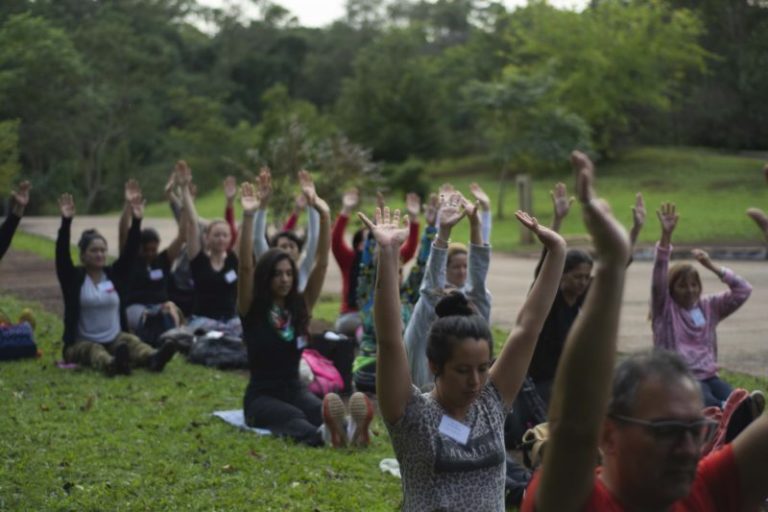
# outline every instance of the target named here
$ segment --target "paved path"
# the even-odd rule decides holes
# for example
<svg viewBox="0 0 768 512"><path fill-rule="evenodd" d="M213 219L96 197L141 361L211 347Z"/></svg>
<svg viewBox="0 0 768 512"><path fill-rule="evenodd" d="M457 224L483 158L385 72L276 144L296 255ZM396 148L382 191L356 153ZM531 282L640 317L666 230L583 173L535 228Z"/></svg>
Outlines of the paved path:
<svg viewBox="0 0 768 512"><path fill-rule="evenodd" d="M730 318L723 322L719 328L719 359L723 367L764 377L768 377L768 262L760 261L728 261L729 266L752 283L754 290L748 302ZM515 316L530 285L536 259L494 253L487 284L493 295L492 322L508 328L514 320ZM629 267L620 332L620 350L629 352L645 350L650 347L651 341L648 315L651 263L647 261L636 261ZM80 216L75 218L73 229L73 243L81 230L90 227L97 227L108 240L110 251L113 255L117 244L117 218ZM59 224L58 217L24 217L20 228L32 233L54 238ZM160 232L162 240L167 243L174 235L176 227L172 219L158 219L150 218L145 220L144 225L153 227ZM341 289L341 281L337 266L331 263L324 288L331 293ZM704 292L711 293L726 289L710 272L702 272Z"/></svg>

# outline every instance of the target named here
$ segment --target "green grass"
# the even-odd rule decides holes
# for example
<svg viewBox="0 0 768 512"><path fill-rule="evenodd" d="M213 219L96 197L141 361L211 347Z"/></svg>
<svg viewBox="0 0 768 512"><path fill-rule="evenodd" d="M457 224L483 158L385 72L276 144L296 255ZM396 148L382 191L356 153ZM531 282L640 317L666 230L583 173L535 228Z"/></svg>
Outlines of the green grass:
<svg viewBox="0 0 768 512"><path fill-rule="evenodd" d="M309 449L284 441L240 432L210 415L213 410L240 408L246 380L243 374L213 370L189 364L177 356L160 375L138 370L132 376L109 379L91 370L74 371L58 369L53 362L61 357L61 321L53 315L38 312L38 342L44 355L39 359L0 364L0 392L4 408L0 420L0 510L352 510L395 510L400 500L400 481L378 471L379 459L394 456L384 427L376 420L373 446L367 451ZM25 305L39 312L39 306L0 296L0 307L14 319Z"/></svg>
<svg viewBox="0 0 768 512"><path fill-rule="evenodd" d="M636 191L644 194L649 215L639 242L649 244L655 242L659 234L655 211L663 200L676 202L681 218L673 241L686 244L763 243L760 233L744 213L748 206L768 207L768 200L761 172L763 161L755 158L729 155L706 149L646 147L627 151L612 161L597 164L598 193L609 201L619 219L627 226L631 226L631 211ZM460 159L436 161L428 166L429 179L436 187L448 180L467 194L470 182L477 181L489 193L496 213L499 187L498 172L487 157L475 156ZM517 194L512 176L507 182L504 219L494 218L492 240L495 249L506 251L527 250L519 243L520 229L512 214L517 208ZM551 220L551 202L549 193L556 181L564 181L571 191L573 187L573 173L564 164L561 175L551 174L535 178L533 186L533 212L542 223L549 224ZM209 218L223 217L224 198L220 190L198 198L197 207L201 216ZM584 231L577 206L565 220L562 231L567 237L583 238ZM148 205L147 215L168 216L170 212L165 202ZM451 238L456 241L468 241L468 226L462 222L454 231ZM402 198L392 199L391 206L402 207ZM368 201L363 207L370 209L372 202Z"/></svg>

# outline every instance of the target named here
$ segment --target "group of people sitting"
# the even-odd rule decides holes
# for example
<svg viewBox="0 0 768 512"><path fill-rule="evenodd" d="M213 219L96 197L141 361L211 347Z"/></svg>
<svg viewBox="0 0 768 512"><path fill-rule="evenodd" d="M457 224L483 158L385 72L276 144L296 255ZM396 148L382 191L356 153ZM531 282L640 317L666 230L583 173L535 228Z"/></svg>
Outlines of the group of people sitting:
<svg viewBox="0 0 768 512"><path fill-rule="evenodd" d="M685 262L669 267L672 235L679 219L674 204L664 203L657 213L661 227L651 285L652 354L627 357L613 370L626 269L646 214L642 196L638 193L629 236L595 192L594 166L584 154L573 152L577 194L595 253L569 249L558 231L573 202L560 182L553 191L554 221L549 229L521 210L515 218L545 246L530 289L504 345L496 357L489 322L492 298L485 285L490 261L491 214L489 197L474 183L468 197L446 184L423 207L426 225L419 244L421 198L409 194L404 212L389 209L380 195L373 219L358 212L363 225L347 244L344 231L359 203L358 190L344 192L341 212L331 227L331 212L306 171L299 172L300 207L309 210L306 242L292 231L296 212L282 231L267 237L267 211L272 193L271 171L262 168L255 183L241 184L242 223L235 225L233 206L237 190L233 179L225 180L226 220L203 221L197 216L191 171L184 161L178 162L166 189L179 224L178 236L160 253L157 232L141 228L144 200L137 182L126 183L118 259L108 264L106 240L95 230L84 230L78 243L81 265L75 266L70 257L70 229L75 210L73 198L64 193L59 200L62 221L56 244L56 268L64 299L64 356L67 361L94 367L110 375L127 374L137 365L160 372L178 349L173 340L150 335L152 321L167 329L185 324L190 330L220 331L243 339L251 375L242 401L246 423L312 446L367 446L374 407L368 395L374 394L402 470L403 510L504 510L505 505L522 503L522 510L752 510L768 497L768 474L761 465L768 457L768 424L762 393L734 390L717 374L717 324L747 301L752 286L728 268L715 266L704 251L693 250L694 258L728 285L728 291L704 296L696 267ZM342 272L341 308L335 331L360 343L352 369L356 392L346 389L347 403L335 392L318 398L298 378L302 351L313 346L308 324L324 283L331 251ZM548 423L548 436L536 474L520 468L508 451L519 447L525 430ZM28 183L14 193L15 209L0 229L0 250L11 236L28 200ZM466 217L470 230L469 245L451 242L452 229ZM749 213L768 237L768 218L757 209ZM402 268L416 255L406 278Z"/></svg>

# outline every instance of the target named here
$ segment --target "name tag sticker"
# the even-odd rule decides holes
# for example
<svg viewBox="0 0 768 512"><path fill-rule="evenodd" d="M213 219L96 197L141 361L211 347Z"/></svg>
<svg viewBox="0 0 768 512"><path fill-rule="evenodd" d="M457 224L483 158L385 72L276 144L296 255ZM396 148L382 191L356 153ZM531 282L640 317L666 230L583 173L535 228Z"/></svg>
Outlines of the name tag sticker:
<svg viewBox="0 0 768 512"><path fill-rule="evenodd" d="M237 280L237 274L235 270L231 270L226 273L224 277L227 283L232 283Z"/></svg>
<svg viewBox="0 0 768 512"><path fill-rule="evenodd" d="M151 280L156 281L160 280L163 278L164 274L162 269L154 269L150 271L149 275Z"/></svg>
<svg viewBox="0 0 768 512"><path fill-rule="evenodd" d="M466 445L471 431L470 427L446 415L443 415L439 426L439 432L452 439L462 445Z"/></svg>
<svg viewBox="0 0 768 512"><path fill-rule="evenodd" d="M298 349L302 349L306 347L308 345L306 336L301 336L297 337L297 347Z"/></svg>
<svg viewBox="0 0 768 512"><path fill-rule="evenodd" d="M115 291L115 289L113 283L109 280L101 282L97 285L97 289L101 292L111 292Z"/></svg>
<svg viewBox="0 0 768 512"><path fill-rule="evenodd" d="M211 330L206 333L206 336L210 339L219 339L223 337L224 333L220 331L215 330Z"/></svg>
<svg viewBox="0 0 768 512"><path fill-rule="evenodd" d="M705 326L706 320L701 309L697 307L689 312L693 322L696 327L700 327Z"/></svg>

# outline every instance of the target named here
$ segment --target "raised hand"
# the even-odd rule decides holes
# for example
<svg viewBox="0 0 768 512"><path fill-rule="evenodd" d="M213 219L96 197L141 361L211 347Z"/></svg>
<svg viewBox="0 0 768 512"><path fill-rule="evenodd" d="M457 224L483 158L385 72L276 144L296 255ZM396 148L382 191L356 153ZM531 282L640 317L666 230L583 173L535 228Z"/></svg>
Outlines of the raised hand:
<svg viewBox="0 0 768 512"><path fill-rule="evenodd" d="M447 183L444 183L439 187L438 192L441 195L445 195L447 196L454 192L455 192L455 188L451 183L445 182Z"/></svg>
<svg viewBox="0 0 768 512"><path fill-rule="evenodd" d="M245 214L251 214L257 210L260 204L260 203L257 197L256 191L252 183L248 182L243 182L241 185L241 205Z"/></svg>
<svg viewBox="0 0 768 512"><path fill-rule="evenodd" d="M440 227L449 229L456 225L465 215L465 210L461 209L462 198L461 194L455 191L447 195L442 195L440 199L440 207L438 215Z"/></svg>
<svg viewBox="0 0 768 512"><path fill-rule="evenodd" d="M540 225L535 217L530 216L527 212L518 210L515 215L519 222L535 234L542 244L549 249L550 249L558 245L565 245L564 239L555 231Z"/></svg>
<svg viewBox="0 0 768 512"><path fill-rule="evenodd" d="M314 202L314 207L321 215L326 214L330 215L330 208L326 201L316 194Z"/></svg>
<svg viewBox="0 0 768 512"><path fill-rule="evenodd" d="M633 229L640 229L644 225L646 218L646 210L643 197L641 192L636 193L636 199L634 207L632 208L633 218Z"/></svg>
<svg viewBox="0 0 768 512"><path fill-rule="evenodd" d="M676 208L674 203L670 203L662 203L660 210L657 210L657 215L660 222L663 234L671 235L675 228L679 218L679 216L676 212Z"/></svg>
<svg viewBox="0 0 768 512"><path fill-rule="evenodd" d="M314 182L309 172L305 170L300 170L298 176L300 187L307 200L307 203L311 206L315 207L315 201L317 196Z"/></svg>
<svg viewBox="0 0 768 512"><path fill-rule="evenodd" d="M385 207L385 199L383 194L381 191L377 191L376 194L376 198L377 208L378 208L383 211Z"/></svg>
<svg viewBox="0 0 768 512"><path fill-rule="evenodd" d="M572 164L577 174L576 188L578 197L583 206L583 215L585 224L592 238L595 248L599 255L601 263L624 267L628 261L630 248L629 238L625 229L614 217L608 204L596 196L594 184L594 167L590 159L583 153L574 150L571 157Z"/></svg>
<svg viewBox="0 0 768 512"><path fill-rule="evenodd" d="M175 171L172 171L169 176L168 180L164 188L164 193L167 200L170 201L177 202L178 198L175 190L176 184L175 175L176 175Z"/></svg>
<svg viewBox="0 0 768 512"><path fill-rule="evenodd" d="M749 208L747 211L747 215L754 221L761 230L763 234L768 241L768 217L761 209L755 208Z"/></svg>
<svg viewBox="0 0 768 512"><path fill-rule="evenodd" d="M61 216L68 219L73 217L75 213L75 204L72 195L68 193L63 193L58 200Z"/></svg>
<svg viewBox="0 0 768 512"><path fill-rule="evenodd" d="M558 225L562 219L566 217L575 198L572 196L568 198L566 186L563 182L557 182L553 190L550 191L551 201L552 199L554 218Z"/></svg>
<svg viewBox="0 0 768 512"><path fill-rule="evenodd" d="M142 190L137 180L131 178L125 182L124 187L124 199L127 204L131 204L137 197L142 198Z"/></svg>
<svg viewBox="0 0 768 512"><path fill-rule="evenodd" d="M134 192L131 196L131 198L128 203L133 217L139 219L143 217L143 213L146 202L141 193L140 188L137 194L134 190ZM138 183L135 184L138 186Z"/></svg>
<svg viewBox="0 0 768 512"><path fill-rule="evenodd" d="M708 268L711 266L711 261L709 256L707 252L699 248L691 249L691 253L694 259L703 265Z"/></svg>
<svg viewBox="0 0 768 512"><path fill-rule="evenodd" d="M396 209L393 213L386 205L383 209L377 208L375 214L375 223L361 212L358 212L358 216L367 227L373 235L379 247L386 248L397 248L403 244L408 237L409 229L409 218L404 215L402 226L400 210Z"/></svg>
<svg viewBox="0 0 768 512"><path fill-rule="evenodd" d="M417 193L409 192L406 196L406 210L411 222L417 221L421 208L421 202Z"/></svg>
<svg viewBox="0 0 768 512"><path fill-rule="evenodd" d="M25 180L19 184L17 189L11 191L11 196L13 200L15 212L19 216L23 215L23 211L29 202L29 192L31 188L30 182Z"/></svg>
<svg viewBox="0 0 768 512"><path fill-rule="evenodd" d="M272 194L271 170L267 167L261 167L258 179L258 187L256 193L256 198L261 208L265 208Z"/></svg>
<svg viewBox="0 0 768 512"><path fill-rule="evenodd" d="M343 193L342 199L342 208L345 213L348 214L359 204L359 192L357 188L352 188Z"/></svg>
<svg viewBox="0 0 768 512"><path fill-rule="evenodd" d="M235 178L232 176L228 176L223 180L222 184L225 196L227 203L231 204L234 200L236 196L237 192L237 186Z"/></svg>
<svg viewBox="0 0 768 512"><path fill-rule="evenodd" d="M175 181L176 185L182 188L189 187L192 180L191 170L187 164L184 160L179 160L176 164L174 170L175 177Z"/></svg>
<svg viewBox="0 0 768 512"><path fill-rule="evenodd" d="M436 193L431 193L428 199L428 201L424 206L425 217L426 221L429 226L433 226L436 224L439 207L439 199Z"/></svg>
<svg viewBox="0 0 768 512"><path fill-rule="evenodd" d="M490 211L490 199L486 192L482 189L478 183L474 182L470 184L470 191L476 201L478 201L481 209L484 211Z"/></svg>
<svg viewBox="0 0 768 512"><path fill-rule="evenodd" d="M190 182L188 185L188 189L190 194L193 199L196 198L197 194L198 191L197 186L194 182Z"/></svg>
<svg viewBox="0 0 768 512"><path fill-rule="evenodd" d="M480 222L479 216L480 204L479 199L474 202L471 201L462 195L461 196L461 204L468 219L471 224Z"/></svg>

